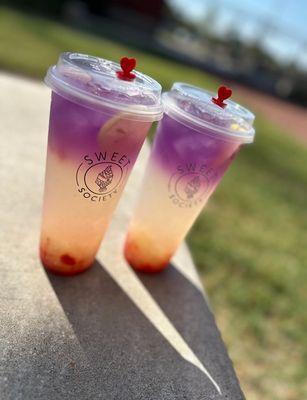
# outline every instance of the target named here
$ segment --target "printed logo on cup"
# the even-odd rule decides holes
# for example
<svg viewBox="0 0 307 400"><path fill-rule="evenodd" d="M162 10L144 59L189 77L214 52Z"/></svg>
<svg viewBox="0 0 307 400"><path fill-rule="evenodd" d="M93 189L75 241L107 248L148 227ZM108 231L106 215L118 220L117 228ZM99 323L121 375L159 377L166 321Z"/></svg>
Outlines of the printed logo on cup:
<svg viewBox="0 0 307 400"><path fill-rule="evenodd" d="M185 208L189 208L203 202L207 196L206 195L210 188L210 184L211 180L216 174L212 168L208 168L206 164L197 165L196 163L185 163L177 166L176 172L171 176L168 185L169 197L173 204L179 207Z"/></svg>
<svg viewBox="0 0 307 400"><path fill-rule="evenodd" d="M78 191L84 198L96 203L104 202L112 198L119 190L127 175L130 162L129 158L125 155L115 152L108 154L108 152L96 152L94 153L85 155L76 172L76 182Z"/></svg>

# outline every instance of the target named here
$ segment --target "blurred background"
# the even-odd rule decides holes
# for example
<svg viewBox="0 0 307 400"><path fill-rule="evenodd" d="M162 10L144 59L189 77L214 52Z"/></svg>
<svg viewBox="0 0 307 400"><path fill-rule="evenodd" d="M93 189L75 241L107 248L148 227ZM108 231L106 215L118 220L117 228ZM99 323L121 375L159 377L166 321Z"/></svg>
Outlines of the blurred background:
<svg viewBox="0 0 307 400"><path fill-rule="evenodd" d="M246 397L251 400L301 400L307 398L307 173L307 3L303 0L151 0L145 1L139 0L2 0L0 8L0 73L15 73L41 80L50 64L54 64L62 51L77 51L116 60L125 55L138 58L138 69L152 76L168 89L174 81L183 81L214 90L222 83L233 88L233 98L256 113L256 142L243 149L195 225L188 238L189 245L211 301L220 330L227 345Z"/></svg>

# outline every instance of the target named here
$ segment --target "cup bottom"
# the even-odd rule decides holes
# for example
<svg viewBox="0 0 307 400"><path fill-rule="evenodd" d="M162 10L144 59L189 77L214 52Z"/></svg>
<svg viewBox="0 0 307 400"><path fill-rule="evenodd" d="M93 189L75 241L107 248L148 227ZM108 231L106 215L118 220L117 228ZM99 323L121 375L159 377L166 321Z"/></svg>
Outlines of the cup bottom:
<svg viewBox="0 0 307 400"><path fill-rule="evenodd" d="M140 272L147 274L157 274L161 272L167 268L168 264L165 265L161 267L162 266L156 267L158 266L153 266L148 264L138 265L137 266L132 264L132 263L127 260L129 264L135 271Z"/></svg>
<svg viewBox="0 0 307 400"><path fill-rule="evenodd" d="M157 264L157 263L144 262L144 260L142 261L135 251L133 251L131 247L127 242L124 251L124 255L126 260L131 267L136 271L145 273L150 274L155 274L160 272L167 268L167 267L169 263L169 259L166 260L162 263Z"/></svg>
<svg viewBox="0 0 307 400"><path fill-rule="evenodd" d="M50 272L56 275L65 276L72 276L84 273L85 272L89 269L91 268L92 264L88 265L90 266L83 267L83 269L80 268L72 270L65 270L61 268L63 267L58 268L53 266L49 266L43 263L43 260L42 263L45 269Z"/></svg>
<svg viewBox="0 0 307 400"><path fill-rule="evenodd" d="M84 272L90 268L95 260L79 261L78 263L74 258L67 254L62 255L59 259L54 259L44 251L40 248L40 257L42 264L46 270L52 272L53 274L65 276L71 276L79 274Z"/></svg>

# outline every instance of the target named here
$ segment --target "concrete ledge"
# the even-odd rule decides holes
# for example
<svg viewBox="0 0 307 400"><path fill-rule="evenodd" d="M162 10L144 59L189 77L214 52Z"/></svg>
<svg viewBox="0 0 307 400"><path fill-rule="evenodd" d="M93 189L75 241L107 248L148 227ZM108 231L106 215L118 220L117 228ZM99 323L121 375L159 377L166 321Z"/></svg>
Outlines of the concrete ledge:
<svg viewBox="0 0 307 400"><path fill-rule="evenodd" d="M188 249L183 245L167 270L158 276L137 275L127 266L122 256L122 243L149 150L147 144L143 149L93 268L84 274L70 279L46 274L38 259L38 242L49 110L49 90L39 83L3 74L0 77L0 130L1 136L0 159L0 180L2 188L0 210L0 397L7 400L61 399L97 399L116 400L231 399L238 400L244 398L205 297Z"/></svg>

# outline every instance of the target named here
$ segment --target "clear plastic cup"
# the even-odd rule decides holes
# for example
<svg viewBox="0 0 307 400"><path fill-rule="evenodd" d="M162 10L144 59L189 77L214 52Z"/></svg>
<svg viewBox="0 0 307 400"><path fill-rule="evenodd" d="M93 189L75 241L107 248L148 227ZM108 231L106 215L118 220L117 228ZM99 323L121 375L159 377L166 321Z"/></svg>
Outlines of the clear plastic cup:
<svg viewBox="0 0 307 400"><path fill-rule="evenodd" d="M115 73L121 69L119 64L91 56L74 53L62 53L59 58L57 65L50 68L44 80L52 90L43 212L40 247L41 260L46 268L56 273L67 275L76 274L90 267L94 260L97 251L142 145L152 122L162 117L161 88L159 83L147 76L137 72L134 81L120 80Z"/></svg>
<svg viewBox="0 0 307 400"><path fill-rule="evenodd" d="M170 92L161 95L165 110L164 117L159 123L145 175L143 185L140 191L140 197L129 228L125 246L125 257L133 268L146 272L157 272L165 268L180 243L184 238L243 144L252 142L255 132L253 128L254 114L232 101L226 101L227 105L224 109L213 103L212 98L214 94L196 87L183 83L175 83Z"/></svg>

